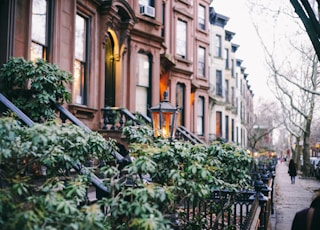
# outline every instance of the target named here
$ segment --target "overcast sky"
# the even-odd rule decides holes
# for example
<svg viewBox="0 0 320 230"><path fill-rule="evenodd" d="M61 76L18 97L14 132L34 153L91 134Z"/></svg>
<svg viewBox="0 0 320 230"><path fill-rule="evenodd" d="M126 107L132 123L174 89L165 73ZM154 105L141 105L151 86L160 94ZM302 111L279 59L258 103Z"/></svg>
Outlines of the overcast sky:
<svg viewBox="0 0 320 230"><path fill-rule="evenodd" d="M224 15L230 18L226 27L226 29L236 33L236 34L232 42L240 46L237 52L237 58L242 59L243 61L243 65L246 69L246 73L248 74L249 84L251 88L255 95L255 98L260 97L268 97L271 95L270 91L267 86L267 70L265 64L263 50L256 32L255 32L247 5L247 0L213 0L212 4L215 8L216 12Z"/></svg>

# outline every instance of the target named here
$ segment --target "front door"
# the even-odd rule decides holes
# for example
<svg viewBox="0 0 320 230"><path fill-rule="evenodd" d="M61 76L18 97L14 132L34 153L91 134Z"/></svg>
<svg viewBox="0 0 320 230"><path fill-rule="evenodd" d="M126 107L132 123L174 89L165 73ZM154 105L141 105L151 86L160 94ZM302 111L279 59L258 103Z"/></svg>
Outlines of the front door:
<svg viewBox="0 0 320 230"><path fill-rule="evenodd" d="M106 42L105 65L105 103L104 101L105 106L115 106L115 70L114 51L114 43L111 35L110 33Z"/></svg>

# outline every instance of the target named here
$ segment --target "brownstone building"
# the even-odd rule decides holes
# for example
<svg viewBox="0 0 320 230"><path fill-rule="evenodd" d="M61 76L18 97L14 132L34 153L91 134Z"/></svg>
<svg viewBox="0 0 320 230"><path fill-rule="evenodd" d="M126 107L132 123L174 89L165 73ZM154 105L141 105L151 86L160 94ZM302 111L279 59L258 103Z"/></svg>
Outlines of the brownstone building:
<svg viewBox="0 0 320 230"><path fill-rule="evenodd" d="M159 103L165 91L169 93L169 100L172 104L181 107L181 112L178 118L178 125L182 125L205 141L209 141L209 107L210 103L209 92L210 37L209 30L209 0L1 0L0 5L0 29L5 36L0 37L0 64L6 63L9 57L22 57L28 60L42 58L73 74L73 83L69 86L72 94L72 102L65 106L91 129L96 130L102 127L102 117L101 109L107 106L126 108L133 113L138 112L149 116L147 108Z"/></svg>

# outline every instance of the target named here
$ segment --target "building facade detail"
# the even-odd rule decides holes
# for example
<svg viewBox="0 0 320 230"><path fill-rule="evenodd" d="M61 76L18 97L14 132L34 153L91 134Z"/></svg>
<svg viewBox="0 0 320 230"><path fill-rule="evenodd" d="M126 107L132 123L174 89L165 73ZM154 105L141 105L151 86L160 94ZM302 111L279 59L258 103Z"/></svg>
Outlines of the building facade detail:
<svg viewBox="0 0 320 230"><path fill-rule="evenodd" d="M248 85L247 76L236 55L238 45L232 43L234 33L224 28L230 18L214 12L209 0L156 0L35 0L19 1L13 0L1 0L0 28L7 35L0 38L0 48L4 51L0 55L0 65L5 64L10 57L22 57L28 60L42 58L73 74L73 83L69 86L72 97L71 103L65 106L93 130L99 130L102 125L101 109L105 107L124 107L133 113L138 112L149 116L148 108L160 102L163 98L163 93L168 92L170 102L180 108L181 112L178 118L178 124L185 127L206 142L219 138L246 146L245 124L250 121L250 112L252 108L252 93Z"/></svg>

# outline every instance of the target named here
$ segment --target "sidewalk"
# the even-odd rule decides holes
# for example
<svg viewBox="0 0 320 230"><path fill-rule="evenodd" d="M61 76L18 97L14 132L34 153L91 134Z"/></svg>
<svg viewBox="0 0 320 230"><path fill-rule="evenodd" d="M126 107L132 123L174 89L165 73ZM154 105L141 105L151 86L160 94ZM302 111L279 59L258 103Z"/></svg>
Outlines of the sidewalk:
<svg viewBox="0 0 320 230"><path fill-rule="evenodd" d="M295 184L291 184L290 178L288 174L288 162L279 163L278 162L276 169L275 185L274 202L274 213L271 217L271 222L272 230L290 230L291 228L292 221L296 212L302 209L309 207L316 190L320 190L320 180L316 180L315 178L302 178L299 174L296 178Z"/></svg>

